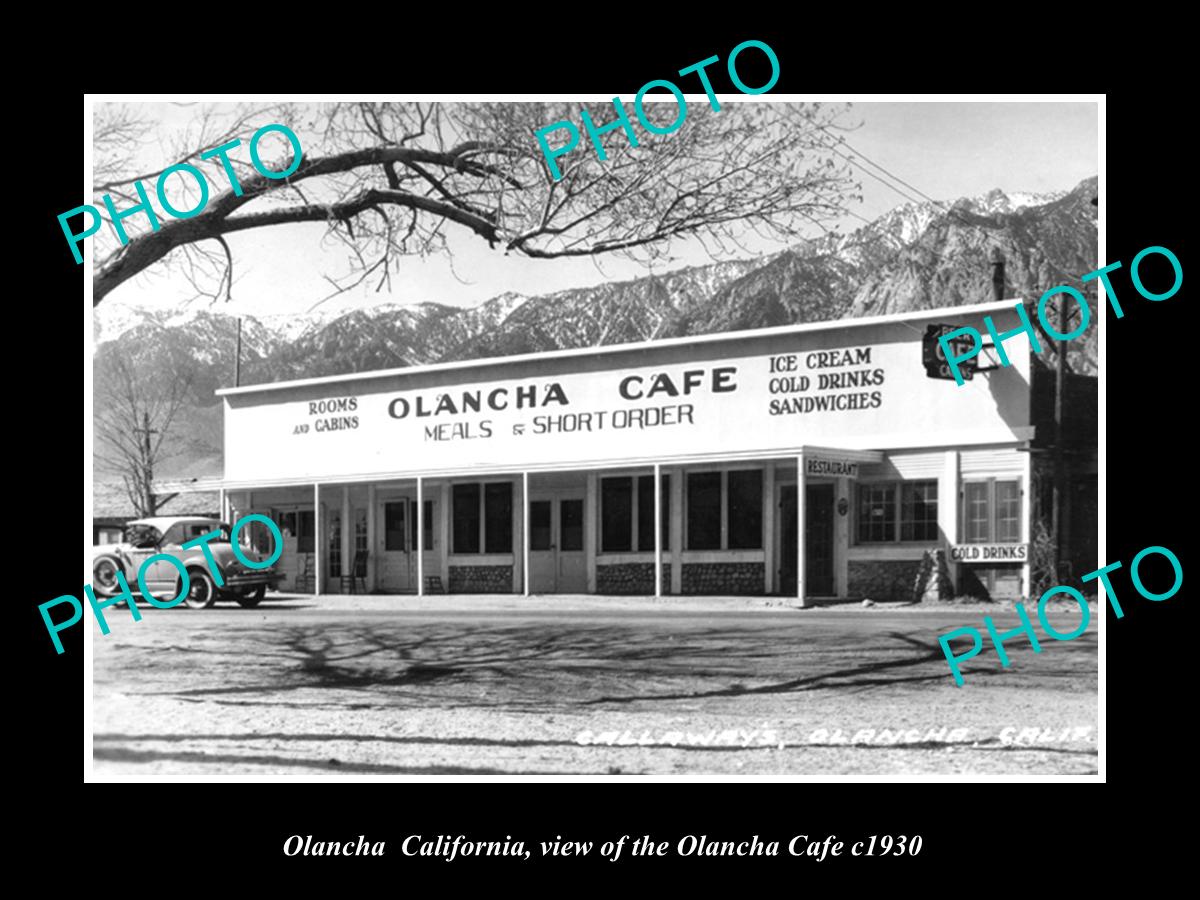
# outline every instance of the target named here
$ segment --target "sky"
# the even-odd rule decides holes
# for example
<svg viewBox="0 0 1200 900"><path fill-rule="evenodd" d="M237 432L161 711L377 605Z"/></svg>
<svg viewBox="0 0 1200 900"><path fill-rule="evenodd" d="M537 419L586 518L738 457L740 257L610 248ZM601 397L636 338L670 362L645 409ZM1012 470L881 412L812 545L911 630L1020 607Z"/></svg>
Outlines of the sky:
<svg viewBox="0 0 1200 900"><path fill-rule="evenodd" d="M950 201L1000 188L1006 192L1068 191L1083 179L1098 174L1098 119L1096 103L1032 102L855 102L843 122L858 126L844 135L851 147L930 197ZM391 290L375 291L375 281L316 306L322 312L387 304L433 302L456 306L474 306L507 291L535 295L712 262L696 243L677 246L677 259L654 270L618 257L533 260L493 250L479 237L453 225L449 231L452 257L406 258L391 279ZM192 300L219 311L265 318L305 313L331 292L323 274L344 274L348 252L344 246L324 239L324 224L293 224L229 235L237 272L232 301ZM145 274L117 288L103 303L175 309L195 292L183 278ZM853 210L868 221L908 201L894 190L857 170L853 174L862 184L863 202ZM164 126L180 124L195 113L188 107L158 104ZM760 240L752 249L763 254L782 248ZM848 217L840 230L850 232L862 221Z"/></svg>

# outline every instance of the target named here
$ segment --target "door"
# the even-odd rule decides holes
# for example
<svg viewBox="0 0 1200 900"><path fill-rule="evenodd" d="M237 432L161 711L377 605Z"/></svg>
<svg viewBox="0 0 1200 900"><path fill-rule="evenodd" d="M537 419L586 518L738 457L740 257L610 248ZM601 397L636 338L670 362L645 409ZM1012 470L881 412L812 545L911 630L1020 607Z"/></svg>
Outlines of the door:
<svg viewBox="0 0 1200 900"><path fill-rule="evenodd" d="M403 495L398 497L390 497L379 502L376 512L379 527L374 554L379 589L386 592L416 592L419 577L418 558L418 508L415 496ZM425 498L423 531L424 543L424 572L426 576L437 575L438 569L434 528L435 500ZM365 534L362 543L365 548Z"/></svg>
<svg viewBox="0 0 1200 900"><path fill-rule="evenodd" d="M805 597L834 596L834 485L830 483L813 483L806 486L805 509L805 564L806 576ZM780 536L779 575L780 593L789 597L797 594L798 523L795 485L783 485L780 489Z"/></svg>
<svg viewBox="0 0 1200 900"><path fill-rule="evenodd" d="M584 498L580 497L559 498L558 504L559 518L558 566L557 593L584 593L587 587L586 556L584 549Z"/></svg>
<svg viewBox="0 0 1200 900"><path fill-rule="evenodd" d="M396 593L416 590L417 564L415 553L415 501L406 495L383 500L378 504L377 521L383 524L377 536L377 574L379 590Z"/></svg>
<svg viewBox="0 0 1200 900"><path fill-rule="evenodd" d="M807 485L805 503L805 565L807 581L806 596L834 596L834 524L833 520L834 506L834 485L830 483L815 483Z"/></svg>
<svg viewBox="0 0 1200 900"><path fill-rule="evenodd" d="M557 583L556 542L554 541L553 512L554 501L550 499L531 499L529 507L529 584L531 593L555 592Z"/></svg>
<svg viewBox="0 0 1200 900"><path fill-rule="evenodd" d="M558 494L531 496L529 507L529 580L531 593L584 593L587 585L586 554L584 548L584 500L582 495Z"/></svg>
<svg viewBox="0 0 1200 900"><path fill-rule="evenodd" d="M322 570L322 576L324 580L324 593L339 593L341 589L341 579L344 563L348 565L348 561L342 560L342 519L340 506L335 508L325 507L325 520L327 524L325 539L325 555L326 563Z"/></svg>
<svg viewBox="0 0 1200 900"><path fill-rule="evenodd" d="M781 544L779 558L779 592L786 596L795 596L797 592L797 573L798 545L796 499L796 485L783 485L780 489L780 536Z"/></svg>

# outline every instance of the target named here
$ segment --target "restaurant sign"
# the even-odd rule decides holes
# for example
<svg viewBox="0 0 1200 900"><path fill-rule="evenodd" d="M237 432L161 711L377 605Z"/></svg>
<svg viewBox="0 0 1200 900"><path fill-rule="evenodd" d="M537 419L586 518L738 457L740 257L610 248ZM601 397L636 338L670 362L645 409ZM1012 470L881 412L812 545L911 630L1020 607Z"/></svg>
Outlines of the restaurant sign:
<svg viewBox="0 0 1200 900"><path fill-rule="evenodd" d="M856 478L858 474L858 463L842 459L815 458L809 457L806 461L806 473L811 476L823 476Z"/></svg>

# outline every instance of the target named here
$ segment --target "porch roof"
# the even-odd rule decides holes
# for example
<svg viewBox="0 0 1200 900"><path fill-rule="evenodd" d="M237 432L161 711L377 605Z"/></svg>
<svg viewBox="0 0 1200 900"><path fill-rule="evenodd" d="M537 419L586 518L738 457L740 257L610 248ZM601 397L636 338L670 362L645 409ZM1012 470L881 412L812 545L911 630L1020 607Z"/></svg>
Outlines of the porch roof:
<svg viewBox="0 0 1200 900"><path fill-rule="evenodd" d="M418 478L461 479L508 474L629 469L644 469L657 464L667 466L715 464L743 461L763 461L771 459L793 460L802 453L808 458L843 460L863 464L880 463L884 457L883 451L870 449L843 449L830 447L802 445L793 450L782 452L774 450L757 453L703 453L639 460L596 460L584 464L558 464L477 466L468 471L431 469L419 470L401 470L343 477L286 478L248 481L213 478L155 482L154 491L166 493L185 493L199 491L261 489L276 487L370 483L409 480Z"/></svg>

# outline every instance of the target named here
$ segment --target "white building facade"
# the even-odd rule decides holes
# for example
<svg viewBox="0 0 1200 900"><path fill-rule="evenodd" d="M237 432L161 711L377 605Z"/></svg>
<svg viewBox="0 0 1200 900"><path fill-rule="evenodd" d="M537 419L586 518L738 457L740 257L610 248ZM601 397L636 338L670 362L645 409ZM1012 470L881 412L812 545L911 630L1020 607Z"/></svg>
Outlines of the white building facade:
<svg viewBox="0 0 1200 900"><path fill-rule="evenodd" d="M271 517L284 533L284 588L308 592L778 595L804 603L824 598L915 599L942 575L957 585L966 570L994 596L1028 595L1030 524L1030 346L1023 333L1003 342L1011 364L978 373L963 385L926 376L921 340L928 324L971 325L986 334L982 317L990 315L1001 333L1019 327L1014 300L969 307L221 389L226 417L222 513L232 520L253 512Z"/></svg>

